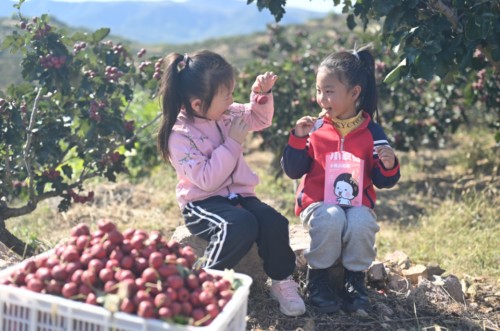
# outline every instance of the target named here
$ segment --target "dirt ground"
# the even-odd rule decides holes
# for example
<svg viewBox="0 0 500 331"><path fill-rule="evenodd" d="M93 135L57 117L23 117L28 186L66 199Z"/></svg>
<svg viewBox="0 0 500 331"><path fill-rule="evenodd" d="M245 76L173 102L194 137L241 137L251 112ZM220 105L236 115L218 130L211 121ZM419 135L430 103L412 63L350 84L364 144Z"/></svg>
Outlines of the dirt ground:
<svg viewBox="0 0 500 331"><path fill-rule="evenodd" d="M273 330L278 331L361 331L384 330L404 331L419 330L442 330L465 331L479 330L498 331L500 319L500 294L498 288L477 278L474 282L474 294L467 293L463 302L456 301L442 287L434 286L428 282L422 284L412 291L397 292L369 287L369 294L372 306L368 312L368 316L349 315L342 312L334 314L326 314L316 313L309 305L305 315L298 317L288 317L280 313L277 302L269 298L267 286L253 286L249 297L247 330L254 331ZM304 292L306 275L302 273L296 273L295 276Z"/></svg>

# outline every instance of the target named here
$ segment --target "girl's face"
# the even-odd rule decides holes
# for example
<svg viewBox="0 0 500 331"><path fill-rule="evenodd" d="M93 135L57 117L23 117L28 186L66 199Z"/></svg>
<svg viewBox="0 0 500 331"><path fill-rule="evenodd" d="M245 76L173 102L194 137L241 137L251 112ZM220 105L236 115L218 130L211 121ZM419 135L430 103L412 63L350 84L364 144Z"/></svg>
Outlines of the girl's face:
<svg viewBox="0 0 500 331"><path fill-rule="evenodd" d="M214 96L210 105L207 111L203 116L208 119L218 121L224 113L234 101L233 96L234 85L233 83L230 89L224 86L221 86L218 91Z"/></svg>
<svg viewBox="0 0 500 331"><path fill-rule="evenodd" d="M338 80L336 76L331 73L327 68L321 67L317 73L316 82L316 99L321 108L326 111L330 118L347 119L356 116L356 101L360 92L360 87L356 86L350 89Z"/></svg>

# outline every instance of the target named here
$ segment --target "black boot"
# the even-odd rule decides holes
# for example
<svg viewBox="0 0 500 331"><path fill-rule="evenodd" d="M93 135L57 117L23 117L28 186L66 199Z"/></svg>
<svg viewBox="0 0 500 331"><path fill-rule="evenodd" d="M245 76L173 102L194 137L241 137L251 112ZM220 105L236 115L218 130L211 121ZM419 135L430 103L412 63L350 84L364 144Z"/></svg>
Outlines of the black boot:
<svg viewBox="0 0 500 331"><path fill-rule="evenodd" d="M347 312L351 313L364 311L366 313L370 307L367 289L365 285L365 273L361 271L357 272L352 271L345 269L344 273L344 277L345 281L344 288L342 293L343 305L343 309Z"/></svg>
<svg viewBox="0 0 500 331"><path fill-rule="evenodd" d="M308 294L308 300L310 305L316 310L322 313L332 313L336 312L340 309L340 305L339 301L335 292L329 285L328 269L314 269L308 268L308 282L307 286Z"/></svg>

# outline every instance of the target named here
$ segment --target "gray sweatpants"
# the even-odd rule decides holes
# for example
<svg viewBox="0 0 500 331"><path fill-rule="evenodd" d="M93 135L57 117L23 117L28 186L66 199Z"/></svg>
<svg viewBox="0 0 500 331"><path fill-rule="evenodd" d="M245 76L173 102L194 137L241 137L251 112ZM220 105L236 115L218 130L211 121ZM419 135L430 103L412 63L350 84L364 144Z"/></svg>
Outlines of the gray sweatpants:
<svg viewBox="0 0 500 331"><path fill-rule="evenodd" d="M375 258L376 254L375 245L375 236L380 228L376 221L377 220L375 212L366 206L352 207L344 209L338 205L326 204L323 202L312 203L300 215L303 225L309 232L311 238L310 247L304 251L304 255L307 260L310 267L314 269L324 269L332 266L335 262L340 261L345 268L352 271L364 271L369 267Z"/></svg>

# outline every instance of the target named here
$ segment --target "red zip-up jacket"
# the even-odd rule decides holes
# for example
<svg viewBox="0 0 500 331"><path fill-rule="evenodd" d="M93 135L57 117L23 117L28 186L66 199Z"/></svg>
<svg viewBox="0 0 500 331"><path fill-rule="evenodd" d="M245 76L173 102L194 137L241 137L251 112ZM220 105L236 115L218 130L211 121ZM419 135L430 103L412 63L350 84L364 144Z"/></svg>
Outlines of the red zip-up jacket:
<svg viewBox="0 0 500 331"><path fill-rule="evenodd" d="M293 130L290 134L288 143L284 150L281 162L284 171L291 179L298 179L303 177L297 191L295 205L295 214L299 215L304 209L312 203L324 200L325 169L326 155L338 151L347 151L364 161L363 200L363 205L373 209L376 202L376 195L374 187L381 188L389 188L394 186L400 178L400 167L397 159L393 169L385 169L379 159L374 147L385 145L390 146L383 130L380 126L372 121L369 114L363 113L364 120L359 127L350 132L343 138L334 126L330 118L326 117L317 120L311 133L305 137L295 137Z"/></svg>

